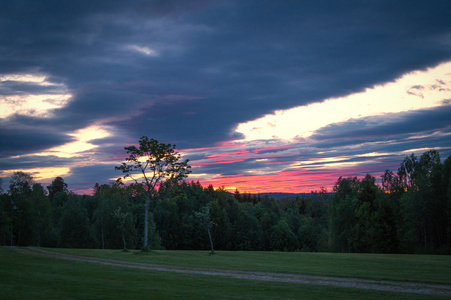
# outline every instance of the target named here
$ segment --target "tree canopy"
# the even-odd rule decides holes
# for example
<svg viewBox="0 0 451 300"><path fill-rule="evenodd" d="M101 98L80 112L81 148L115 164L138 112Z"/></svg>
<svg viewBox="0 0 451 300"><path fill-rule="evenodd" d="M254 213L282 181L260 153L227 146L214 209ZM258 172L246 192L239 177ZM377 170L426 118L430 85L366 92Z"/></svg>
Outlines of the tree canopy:
<svg viewBox="0 0 451 300"><path fill-rule="evenodd" d="M207 249L216 250L334 251L343 252L451 254L451 157L442 162L438 151L428 151L419 156L408 156L401 162L397 172L387 170L379 179L369 174L363 177L338 177L332 193L322 190L303 197L288 197L276 200L265 195L252 195L246 192L229 193L223 188L204 187L198 182L178 180L171 180L171 175L161 180L159 186L150 194L142 175L132 174L134 179L128 184L116 182L94 186L94 194L81 196L68 191L55 193L52 202L41 184L35 183L29 174L18 172L12 177L8 191L0 195L0 245L6 245L58 247L121 248L135 249L144 248L187 249ZM138 160L144 169L146 161L142 158Z"/></svg>

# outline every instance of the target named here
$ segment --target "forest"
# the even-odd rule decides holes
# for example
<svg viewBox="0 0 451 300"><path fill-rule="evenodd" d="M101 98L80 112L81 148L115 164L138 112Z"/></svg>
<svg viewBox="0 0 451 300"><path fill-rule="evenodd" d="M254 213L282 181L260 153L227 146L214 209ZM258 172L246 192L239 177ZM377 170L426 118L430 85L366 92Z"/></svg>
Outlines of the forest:
<svg viewBox="0 0 451 300"><path fill-rule="evenodd" d="M387 170L381 177L381 183L377 185L375 176L338 178L331 193L322 188L305 197L289 197L276 200L267 196L236 191L231 193L222 188L204 187L198 182L182 180L159 186L158 192L149 204L147 230L151 249L237 250L358 252L363 253L412 253L451 254L451 156L442 163L438 151L430 150L418 157L413 154L402 161L396 173ZM94 195L79 195L72 193L62 177L58 177L47 187L35 182L30 175L19 171L12 176L7 189L0 190L0 245L116 249L142 249L145 226L144 217L146 210L146 186L142 183L125 184L120 181L94 186Z"/></svg>

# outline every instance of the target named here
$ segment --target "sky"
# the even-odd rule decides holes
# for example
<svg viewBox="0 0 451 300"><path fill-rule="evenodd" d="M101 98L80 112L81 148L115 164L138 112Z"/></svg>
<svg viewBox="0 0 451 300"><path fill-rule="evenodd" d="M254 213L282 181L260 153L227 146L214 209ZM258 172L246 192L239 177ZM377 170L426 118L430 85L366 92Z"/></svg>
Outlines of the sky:
<svg viewBox="0 0 451 300"><path fill-rule="evenodd" d="M437 149L444 161L451 153L451 1L229 1L91 1L15 1L0 1L0 175L5 192L12 172L21 171L31 174L37 182L47 185L59 175L75 193L90 194L95 183L109 183L122 175L114 169L127 157L124 147L136 144L142 135L175 145L185 159L189 159L193 170L188 179L198 181L202 184L253 193L276 192L299 193L326 188L330 191L339 177L374 175L378 179L387 169L396 172L403 159L413 153L418 156L431 149Z"/></svg>

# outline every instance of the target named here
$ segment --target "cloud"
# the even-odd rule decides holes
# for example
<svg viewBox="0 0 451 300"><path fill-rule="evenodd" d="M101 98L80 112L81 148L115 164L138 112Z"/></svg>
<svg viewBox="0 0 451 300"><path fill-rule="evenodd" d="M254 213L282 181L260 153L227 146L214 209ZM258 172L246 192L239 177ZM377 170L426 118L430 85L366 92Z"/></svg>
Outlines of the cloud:
<svg viewBox="0 0 451 300"><path fill-rule="evenodd" d="M0 118L7 118L15 114L38 117L45 118L51 117L56 109L64 107L70 100L72 96L68 91L64 84L49 81L45 75L39 74L28 73L24 74L7 74L0 76Z"/></svg>
<svg viewBox="0 0 451 300"><path fill-rule="evenodd" d="M348 103L343 114L331 114L326 102L366 93L388 84L396 85L402 75L415 71L419 74L451 60L449 41L451 22L448 14L451 4L446 2L381 1L368 3L333 2L327 5L317 2L256 3L239 1L103 1L82 1L75 3L44 1L3 1L0 5L0 82L0 158L0 170L35 169L41 165L59 167L71 168L66 175L71 182L83 181L81 171L91 172L105 182L115 173L106 167L117 164L123 157L123 147L136 143L140 136L146 135L167 143L175 143L179 149L192 149L185 154L197 165L196 172L232 183L246 182L246 176L274 176L274 180L295 178L294 173L284 172L297 162L336 158L339 162L364 166L365 160L357 155L368 153L390 153L392 160L405 150L438 146L446 153L448 123L445 118L449 97L431 101L432 94L444 94L449 86L448 77L440 76L407 84L400 91L407 101L390 100L391 102L356 100L352 106L359 107L358 111L351 110ZM242 130L241 124L251 123L277 111L285 111L284 119L295 108L322 108L321 114L308 113L305 118L315 127L298 121L299 114L285 126L276 113L273 120ZM73 134L84 132L87 128L102 128L89 141ZM265 128L262 136L252 137L249 132L255 127ZM242 174L243 178L227 179L224 174ZM408 101L413 107L396 107ZM314 175L304 167L302 174ZM256 138L264 138L269 140L248 142ZM316 162L317 169L326 164ZM291 141L280 141L286 135ZM75 149L75 145L86 147Z"/></svg>
<svg viewBox="0 0 451 300"><path fill-rule="evenodd" d="M128 49L136 51L143 54L147 56L154 56L154 57L159 55L157 51L148 47L144 47L136 45L131 45L127 47Z"/></svg>
<svg viewBox="0 0 451 300"><path fill-rule="evenodd" d="M35 181L36 182L43 183L49 183L56 177L61 176L65 176L69 175L70 171L70 169L66 167L54 168L56 167L42 168L43 167L36 169L29 169L11 170L0 172L1 177L11 177L15 171L21 171L31 175Z"/></svg>
<svg viewBox="0 0 451 300"><path fill-rule="evenodd" d="M451 113L451 105L448 104L433 108L405 112L397 114L388 114L383 116L369 117L329 125L322 128L317 131L312 135L312 139L319 141L331 139L343 139L347 138L352 139L360 138L373 139L390 139L397 136L398 138L403 135L406 137L410 135L419 134L433 135L443 131L451 130L451 125L449 121L449 116Z"/></svg>
<svg viewBox="0 0 451 300"><path fill-rule="evenodd" d="M65 134L52 130L44 132L40 130L35 130L27 128L22 129L16 128L11 128L7 125L3 127L4 123L0 121L3 129L0 133L0 158L9 156L22 155L28 153L33 153L44 150L48 147L55 146L65 142L70 142L71 138Z"/></svg>
<svg viewBox="0 0 451 300"><path fill-rule="evenodd" d="M86 128L79 130L73 133L68 133L67 135L74 137L75 141L70 142L54 148L47 149L43 152L35 154L33 155L48 156L54 156L66 158L72 158L75 156L86 156L90 154L88 152L92 151L99 146L91 143L89 141L102 139L111 136L107 129L103 129L102 127L98 126L91 126Z"/></svg>
<svg viewBox="0 0 451 300"><path fill-rule="evenodd" d="M451 63L448 62L426 71L418 71L407 74L392 82L366 89L365 91L338 98L327 99L321 102L276 112L259 119L239 124L236 131L243 134L246 141L277 138L289 140L298 137L307 138L321 128L331 124L340 123L352 120L376 116L382 117L387 114L392 114L434 107L443 106L443 100L451 98ZM421 93L411 92L422 89Z"/></svg>

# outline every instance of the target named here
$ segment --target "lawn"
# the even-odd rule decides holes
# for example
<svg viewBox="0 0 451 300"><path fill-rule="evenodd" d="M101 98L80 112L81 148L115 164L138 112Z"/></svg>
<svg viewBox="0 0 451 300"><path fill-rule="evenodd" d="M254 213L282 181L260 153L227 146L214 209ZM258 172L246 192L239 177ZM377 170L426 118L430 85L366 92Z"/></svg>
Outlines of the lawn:
<svg viewBox="0 0 451 300"><path fill-rule="evenodd" d="M163 299L448 299L444 297L438 297L333 287L274 282L267 282L201 275L181 274L124 268L79 262L75 262L18 253L7 248L0 248L0 299ZM415 281L426 282L449 282L449 256L385 256L337 254L286 253L270 252L220 252L214 256L209 256L208 252L194 251L158 251L147 254L125 253L115 250L96 250L56 249L55 251L106 258L191 267L204 267L221 269L273 271L282 272L291 272L340 276L353 276L362 272L359 277L374 278L389 278L396 277L400 280L409 280L408 263L417 263L419 267L411 267ZM443 268L437 269L435 276L431 281L430 276L437 265L437 261L442 261ZM384 270L390 274L393 270L402 270L402 275L383 274ZM370 270L357 269L375 268L374 276ZM390 259L394 267L390 270ZM427 272L421 276L422 270ZM427 262L431 263L428 270Z"/></svg>
<svg viewBox="0 0 451 300"><path fill-rule="evenodd" d="M451 285L451 256L429 255L370 254L324 253L289 252L268 252L218 251L216 255L208 255L208 251L171 251L157 250L145 255L140 251L123 252L116 250L64 249L48 249L48 250L71 254L138 262L176 266L209 268L233 270L277 272L359 278L385 280L406 281L445 284Z"/></svg>

